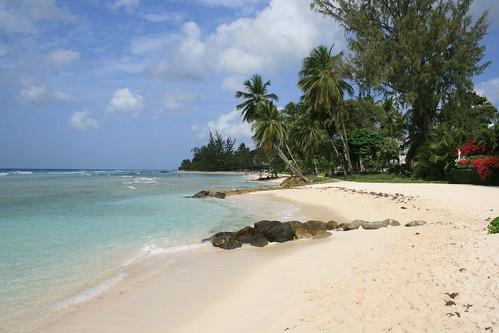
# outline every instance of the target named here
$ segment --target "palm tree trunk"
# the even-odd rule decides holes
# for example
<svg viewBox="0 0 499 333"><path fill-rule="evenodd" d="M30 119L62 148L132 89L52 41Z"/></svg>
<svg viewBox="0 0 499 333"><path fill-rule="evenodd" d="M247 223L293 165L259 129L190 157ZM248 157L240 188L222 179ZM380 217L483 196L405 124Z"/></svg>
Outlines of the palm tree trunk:
<svg viewBox="0 0 499 333"><path fill-rule="evenodd" d="M275 148L279 156L287 165L290 169L292 173L293 174L299 177L306 182L308 182L308 180L303 174L299 168L297 167L293 161L289 160L285 153L282 150L280 146L276 145Z"/></svg>
<svg viewBox="0 0 499 333"><path fill-rule="evenodd" d="M343 164L343 172L346 177L348 175L345 161L344 160L339 153L339 152L334 142L333 136L329 135L330 139L330 141L335 152L338 158L342 160Z"/></svg>
<svg viewBox="0 0 499 333"><path fill-rule="evenodd" d="M341 119L337 124L339 128L337 129L341 130L340 133L340 137L342 141L344 150L344 154L348 173L351 174L353 170L353 167L349 151L347 134L345 128L344 123Z"/></svg>

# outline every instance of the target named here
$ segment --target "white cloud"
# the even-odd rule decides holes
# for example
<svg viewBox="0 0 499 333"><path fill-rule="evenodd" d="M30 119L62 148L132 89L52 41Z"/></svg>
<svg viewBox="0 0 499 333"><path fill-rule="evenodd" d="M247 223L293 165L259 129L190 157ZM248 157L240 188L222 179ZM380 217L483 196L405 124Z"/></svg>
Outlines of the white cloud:
<svg viewBox="0 0 499 333"><path fill-rule="evenodd" d="M493 103L498 106L499 106L499 77L486 81L480 83L475 86L477 93L486 97Z"/></svg>
<svg viewBox="0 0 499 333"><path fill-rule="evenodd" d="M58 49L51 52L46 56L45 60L47 64L59 67L65 66L80 61L80 54L79 52L67 49Z"/></svg>
<svg viewBox="0 0 499 333"><path fill-rule="evenodd" d="M194 80L203 78L209 71L217 71L232 76L247 76L256 72L272 74L279 71L290 69L298 70L302 60L313 48L320 44L330 45L334 42L338 51L345 46L344 36L342 28L331 20L323 17L311 10L307 1L301 0L271 0L267 7L252 17L241 18L228 23L219 25L214 32L203 38L196 22L187 22L183 27L182 33L171 36L161 60L146 68L145 72L152 76L169 80L189 79ZM161 45L160 41L149 41L151 46ZM230 85L230 78L225 84L227 89ZM163 50L161 46L156 51Z"/></svg>
<svg viewBox="0 0 499 333"><path fill-rule="evenodd" d="M38 31L37 23L40 21L71 21L75 18L67 11L58 7L55 0L39 0L35 1L29 0L2 0L0 3L0 31L20 33L37 33Z"/></svg>
<svg viewBox="0 0 499 333"><path fill-rule="evenodd" d="M140 0L115 0L114 2L110 3L109 2L109 7L114 10L122 8L126 9L127 11L131 11L135 9L139 6L140 2Z"/></svg>
<svg viewBox="0 0 499 333"><path fill-rule="evenodd" d="M53 91L49 89L43 85L32 85L20 91L20 95L23 100L30 102L37 102L56 101L68 102L76 100L73 96L59 91Z"/></svg>
<svg viewBox="0 0 499 333"><path fill-rule="evenodd" d="M95 119L91 117L90 118L90 113L88 110L84 109L83 111L73 112L69 121L71 126L76 129L81 130L87 129L90 128L96 128L99 126L99 122Z"/></svg>
<svg viewBox="0 0 499 333"><path fill-rule="evenodd" d="M164 94L162 102L162 106L167 110L175 111L179 111L184 108L186 103L194 101L198 99L197 95L191 93L187 93L179 90L177 90L172 93Z"/></svg>
<svg viewBox="0 0 499 333"><path fill-rule="evenodd" d="M143 105L143 98L140 94L135 94L127 88L122 88L114 91L113 97L111 99L108 106L108 112L112 112L116 111L121 112L131 112L136 115L142 111Z"/></svg>
<svg viewBox="0 0 499 333"><path fill-rule="evenodd" d="M175 79L189 79L193 80L201 78L204 75L205 69L201 60L205 57L205 45L200 39L200 30L198 26L195 22L189 21L183 25L181 37L177 36L172 36L177 42L171 44L169 48L171 56L166 60L161 61L145 69L145 73L151 76L168 80Z"/></svg>
<svg viewBox="0 0 499 333"><path fill-rule="evenodd" d="M243 76L230 76L225 78L222 82L222 89L229 92L236 93L235 92L243 89L243 83L245 79Z"/></svg>
<svg viewBox="0 0 499 333"><path fill-rule="evenodd" d="M208 137L209 131L214 132L216 131L225 137L229 137L238 139L240 141L248 141L252 136L252 132L251 125L245 122L243 122L239 111L235 110L225 114L220 115L217 119L207 122L206 125L201 126L199 125L193 125L192 130L196 132L198 137L203 138Z"/></svg>

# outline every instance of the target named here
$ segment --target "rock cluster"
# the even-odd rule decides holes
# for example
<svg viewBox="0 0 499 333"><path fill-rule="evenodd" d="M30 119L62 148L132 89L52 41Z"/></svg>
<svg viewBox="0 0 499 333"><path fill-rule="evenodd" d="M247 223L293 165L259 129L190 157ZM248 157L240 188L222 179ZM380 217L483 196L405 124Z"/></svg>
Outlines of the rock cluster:
<svg viewBox="0 0 499 333"><path fill-rule="evenodd" d="M366 230L373 230L383 228L390 226L401 226L398 221L391 219L387 219L382 221L372 221L356 220L346 223L339 223L335 221L326 222L311 220L303 223L299 221L294 221L282 222L274 220L262 220L257 222L252 226L247 226L235 232L220 232L215 234L209 238L202 240L211 242L213 246L228 250L238 248L244 244L248 244L258 247L263 247L272 242L282 243L296 239L321 239L331 236L331 230L348 231L358 229L361 227ZM413 221L406 224L407 227L419 226L427 223L424 221Z"/></svg>
<svg viewBox="0 0 499 333"><path fill-rule="evenodd" d="M280 185L281 188L285 188L286 189L301 186L303 186L307 184L306 181L299 177L295 176L291 176L291 177L286 178Z"/></svg>

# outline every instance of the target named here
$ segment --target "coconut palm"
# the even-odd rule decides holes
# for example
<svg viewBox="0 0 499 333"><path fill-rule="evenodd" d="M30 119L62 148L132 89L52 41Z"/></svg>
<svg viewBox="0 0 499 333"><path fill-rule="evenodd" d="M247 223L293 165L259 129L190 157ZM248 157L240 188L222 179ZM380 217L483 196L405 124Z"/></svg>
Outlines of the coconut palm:
<svg viewBox="0 0 499 333"><path fill-rule="evenodd" d="M250 122L254 121L255 115L258 105L268 102L274 101L278 101L278 96L272 93L268 93L268 89L272 83L269 81L264 82L262 78L259 74L254 74L250 79L244 82L245 91L237 91L235 95L237 99L238 98L243 98L244 100L242 103L236 106L237 110L240 110L242 113L244 121Z"/></svg>
<svg viewBox="0 0 499 333"><path fill-rule="evenodd" d="M342 142L345 166L345 171L350 173L353 169L349 151L346 131L344 121L344 97L346 93L353 94L353 89L350 84L346 81L350 76L343 61L343 53L332 55L332 48L329 49L324 46L319 46L313 50L309 56L304 61L299 80L298 85L302 90L304 94L303 99L310 107L312 112L318 115L322 120L330 135L332 135L335 128Z"/></svg>
<svg viewBox="0 0 499 333"><path fill-rule="evenodd" d="M254 134L253 139L259 148L261 148L264 152L269 153L273 151L277 152L278 156L284 161L294 175L296 175L306 181L307 181L293 157L289 147L286 142L287 136L287 131L282 116L272 102L268 102L258 105L255 113L253 127ZM284 147L289 155L289 158L283 150Z"/></svg>

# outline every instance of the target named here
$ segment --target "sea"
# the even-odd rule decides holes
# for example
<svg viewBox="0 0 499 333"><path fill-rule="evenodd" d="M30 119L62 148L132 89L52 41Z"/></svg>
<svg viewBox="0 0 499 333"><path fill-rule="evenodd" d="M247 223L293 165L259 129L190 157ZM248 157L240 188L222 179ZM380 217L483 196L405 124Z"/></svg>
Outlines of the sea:
<svg viewBox="0 0 499 333"><path fill-rule="evenodd" d="M0 332L21 332L31 330L39 323L70 307L97 297L125 278L128 267L154 256L170 256L181 251L194 251L210 244L202 243L201 239L221 230L233 230L268 217L285 219L295 214L296 208L288 204L258 200L252 202L233 199L195 199L187 197L203 189L246 188L268 186L268 183L250 180L244 175L228 175L152 170L12 170L2 169L0 173Z"/></svg>

